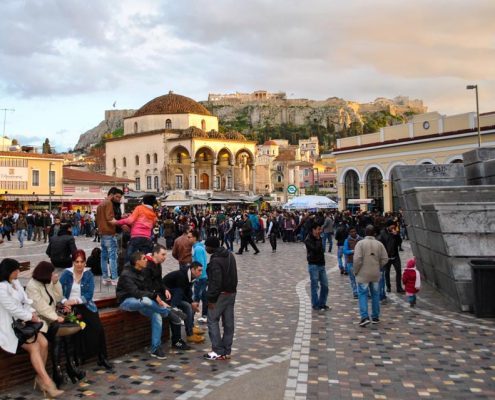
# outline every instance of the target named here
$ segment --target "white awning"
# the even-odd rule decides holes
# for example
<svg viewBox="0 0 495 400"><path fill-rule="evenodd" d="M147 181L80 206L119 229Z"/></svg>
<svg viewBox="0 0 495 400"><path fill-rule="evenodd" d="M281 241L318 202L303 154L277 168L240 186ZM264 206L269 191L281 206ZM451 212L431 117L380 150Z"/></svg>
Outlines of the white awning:
<svg viewBox="0 0 495 400"><path fill-rule="evenodd" d="M370 204L374 203L374 199L349 199L347 202L347 204Z"/></svg>

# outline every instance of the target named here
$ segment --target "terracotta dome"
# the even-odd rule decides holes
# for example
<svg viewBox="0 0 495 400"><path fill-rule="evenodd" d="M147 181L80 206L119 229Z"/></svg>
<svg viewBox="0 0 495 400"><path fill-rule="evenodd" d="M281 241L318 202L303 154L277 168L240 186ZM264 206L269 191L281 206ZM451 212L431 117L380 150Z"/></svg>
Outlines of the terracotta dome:
<svg viewBox="0 0 495 400"><path fill-rule="evenodd" d="M275 142L276 141L270 140L267 141L263 144L266 146L271 146L275 145L275 146L279 145Z"/></svg>
<svg viewBox="0 0 495 400"><path fill-rule="evenodd" d="M209 137L207 133L197 127L191 126L183 131L180 136L182 138L191 138L195 137L202 138L207 138Z"/></svg>
<svg viewBox="0 0 495 400"><path fill-rule="evenodd" d="M246 141L246 139L244 135L239 132L232 131L234 132L229 132L225 133L225 137L228 139L242 141Z"/></svg>
<svg viewBox="0 0 495 400"><path fill-rule="evenodd" d="M211 113L202 105L190 98L175 94L171 91L166 95L160 96L150 101L140 108L132 117L138 117L147 115L164 114L189 114L187 113L211 116Z"/></svg>

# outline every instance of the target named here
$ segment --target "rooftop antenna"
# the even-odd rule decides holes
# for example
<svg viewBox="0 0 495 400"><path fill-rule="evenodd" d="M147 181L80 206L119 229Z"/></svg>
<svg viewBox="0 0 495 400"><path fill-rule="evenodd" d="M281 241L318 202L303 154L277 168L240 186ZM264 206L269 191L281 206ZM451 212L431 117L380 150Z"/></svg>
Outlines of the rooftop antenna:
<svg viewBox="0 0 495 400"><path fill-rule="evenodd" d="M4 111L4 117L3 130L3 134L2 139L3 137L2 144L2 151L5 151L5 135L6 123L6 119L7 111L14 112L15 112L15 109L14 109L2 108L4 109L0 109L0 111Z"/></svg>

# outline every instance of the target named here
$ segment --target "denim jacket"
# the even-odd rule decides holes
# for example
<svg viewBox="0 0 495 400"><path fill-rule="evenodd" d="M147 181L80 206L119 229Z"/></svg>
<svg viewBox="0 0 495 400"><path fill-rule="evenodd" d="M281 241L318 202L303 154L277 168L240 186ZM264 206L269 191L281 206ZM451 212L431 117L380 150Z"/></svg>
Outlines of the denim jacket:
<svg viewBox="0 0 495 400"><path fill-rule="evenodd" d="M94 288L94 276L89 268L85 268L81 281L81 298L82 302L89 310L93 312L97 312L97 307L93 300ZM73 268L67 268L62 274L60 278L60 282L62 286L64 299L69 299L72 287L74 281Z"/></svg>

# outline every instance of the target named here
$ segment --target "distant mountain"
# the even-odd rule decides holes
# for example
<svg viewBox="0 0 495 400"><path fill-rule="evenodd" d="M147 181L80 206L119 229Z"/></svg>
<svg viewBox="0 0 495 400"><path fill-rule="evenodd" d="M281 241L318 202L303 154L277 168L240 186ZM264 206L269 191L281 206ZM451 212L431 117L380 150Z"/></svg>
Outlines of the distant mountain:
<svg viewBox="0 0 495 400"><path fill-rule="evenodd" d="M370 103L359 103L334 97L325 100L287 99L284 93L271 94L264 91L258 91L251 94L235 93L237 94L214 95L210 94L208 101L201 102L211 113L219 118L219 131L239 131L255 141L262 142L270 138L274 139L281 138L286 139L295 144L297 140L317 135L323 148L333 147L337 138L378 131L382 127L406 122L412 115L428 112L421 100L411 100L407 97L400 96L393 99L379 98ZM78 151L85 151L92 145L100 143L104 135L123 128L123 119L132 116L136 110L107 110L103 121L96 127L82 134L75 148Z"/></svg>

